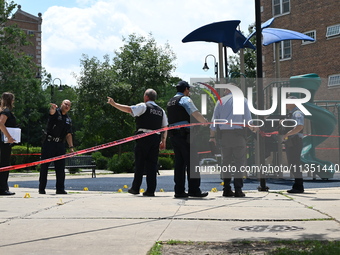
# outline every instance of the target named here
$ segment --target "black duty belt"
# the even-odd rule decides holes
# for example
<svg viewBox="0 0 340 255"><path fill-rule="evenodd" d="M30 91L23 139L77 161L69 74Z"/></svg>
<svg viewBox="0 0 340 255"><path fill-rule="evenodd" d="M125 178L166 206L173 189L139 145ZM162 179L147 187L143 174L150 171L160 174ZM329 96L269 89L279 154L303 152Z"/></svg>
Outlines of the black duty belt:
<svg viewBox="0 0 340 255"><path fill-rule="evenodd" d="M47 135L46 140L49 142L54 142L59 143L64 142L64 139L59 137L54 137L50 135Z"/></svg>

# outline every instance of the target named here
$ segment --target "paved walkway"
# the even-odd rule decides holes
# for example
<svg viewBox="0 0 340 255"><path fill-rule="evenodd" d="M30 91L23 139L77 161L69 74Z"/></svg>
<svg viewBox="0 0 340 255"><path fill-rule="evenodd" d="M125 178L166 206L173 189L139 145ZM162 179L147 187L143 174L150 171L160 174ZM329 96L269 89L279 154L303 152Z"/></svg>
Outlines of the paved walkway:
<svg viewBox="0 0 340 255"><path fill-rule="evenodd" d="M136 196L126 193L99 192L87 191L71 192L67 195L56 195L54 190L48 190L46 195L39 195L36 189L11 187L11 191L17 192L15 196L6 197L0 195L0 231L1 235L0 254L129 254L138 254L145 255L156 241L178 240L187 241L209 241L222 242L246 240L273 240L290 239L301 240L306 239L329 240L340 240L340 189L334 188L307 189L304 194L289 195L285 192L270 192L246 191L246 198L228 198L222 197L222 192L210 192L209 196L205 198L173 199L173 192L157 192L155 197Z"/></svg>

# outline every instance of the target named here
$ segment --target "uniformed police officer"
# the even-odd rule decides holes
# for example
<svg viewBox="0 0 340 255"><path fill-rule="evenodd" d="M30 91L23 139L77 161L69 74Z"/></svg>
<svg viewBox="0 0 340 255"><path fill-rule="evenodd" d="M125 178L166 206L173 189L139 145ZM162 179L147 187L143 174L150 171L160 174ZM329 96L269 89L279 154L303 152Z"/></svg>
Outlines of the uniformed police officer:
<svg viewBox="0 0 340 255"><path fill-rule="evenodd" d="M62 102L60 109L56 104L52 103L50 104L49 117L47 125L46 136L42 146L41 160L46 159L66 154L65 141L67 142L71 152L73 152L74 148L72 138L72 123L70 118L67 114L71 108L71 102L66 99ZM67 194L64 184L65 180L65 159L61 159L54 162L55 169L56 175L56 194ZM47 183L48 167L50 163L46 163L41 165L40 171L39 184L39 194L46 194L45 188Z"/></svg>
<svg viewBox="0 0 340 255"><path fill-rule="evenodd" d="M295 179L292 189L286 191L289 193L304 193L304 188L302 175L301 162L300 158L303 144L302 140L303 136L302 132L304 127L304 115L295 104L287 104L286 108L289 111L287 115L287 119L295 120L295 127L286 129L283 136L283 140L285 144L285 147L288 164ZM289 96L288 98L292 99L296 99L296 96ZM290 126L289 124L285 123L286 126Z"/></svg>
<svg viewBox="0 0 340 255"><path fill-rule="evenodd" d="M197 152L194 150L190 150L190 133L191 129L187 126L182 128L174 129L169 131L169 136L174 149L175 157L174 177L175 187L174 186L175 194L175 198L185 198L189 196L196 197L206 197L209 193L200 191L200 183L201 181L199 173L195 172L191 163L196 163L197 159ZM173 98L171 98L167 105L167 109L169 121L169 126L174 126L184 124L189 124L191 115L197 122L206 123L207 121L198 110L189 96L190 90L190 85L185 81L181 81L176 85L177 93ZM187 173L188 185L188 193L185 192L185 176Z"/></svg>
<svg viewBox="0 0 340 255"><path fill-rule="evenodd" d="M222 177L224 181L224 187L223 196L228 197L243 197L246 195L242 192L243 182L243 174L241 171L241 167L246 165L246 156L247 152L246 143L246 125L252 120L246 97L244 100L244 115L234 115L233 112L233 96L230 90L226 88L225 92L225 96L221 98L222 104L217 102L213 113L212 122L219 120L224 120L228 121L228 124L212 124L210 127L210 141L217 143L215 139L219 139L222 151L223 167ZM234 186L235 192L233 192L230 185L232 174L234 174ZM232 161L234 161L235 170L231 169ZM239 124L233 125L230 123L246 123L243 126ZM248 128L255 132L257 129L252 127Z"/></svg>
<svg viewBox="0 0 340 255"><path fill-rule="evenodd" d="M128 191L130 193L136 195L140 193L140 187L142 183L143 174L146 169L146 175L147 189L143 194L143 196L155 196L156 185L157 181L156 178L158 161L159 149L165 149L167 133L167 131L158 133L141 138L136 140L135 151L135 171L132 186ZM167 117L163 109L156 104L155 102L157 95L156 91L152 89L147 89L144 94L144 102L136 105L129 106L116 103L111 97L108 97L108 103L122 112L130 113L134 117L136 117L136 134L147 133L159 129L168 125Z"/></svg>

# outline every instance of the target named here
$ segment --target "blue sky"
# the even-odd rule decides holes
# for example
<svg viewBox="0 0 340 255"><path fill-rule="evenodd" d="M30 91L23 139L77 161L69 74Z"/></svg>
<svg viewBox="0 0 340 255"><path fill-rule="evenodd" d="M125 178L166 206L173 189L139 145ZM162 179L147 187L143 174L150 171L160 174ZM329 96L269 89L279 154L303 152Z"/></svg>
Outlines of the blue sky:
<svg viewBox="0 0 340 255"><path fill-rule="evenodd" d="M241 20L240 27L247 34L248 25L255 22L255 10L254 1L248 0L218 0L214 1L200 0L88 0L13 0L16 4L21 5L22 10L36 16L41 12L43 17L42 30L42 64L53 78L60 78L64 84L76 86L77 84L73 74L78 74L80 70L80 61L82 54L86 54L90 57L94 56L101 59L105 54L109 54L111 58L115 56L113 52L123 45L122 38L134 33L138 35L146 36L151 32L159 46L169 43L177 58L175 63L177 67L174 74L188 81L192 78L203 77L215 77L213 69L214 59L208 58L209 71L205 73L202 69L205 57L209 54L213 54L217 59L218 55L217 44L213 43L201 42L181 43L182 39L188 34L199 27L215 22L230 20ZM228 50L228 55L232 54L232 50Z"/></svg>

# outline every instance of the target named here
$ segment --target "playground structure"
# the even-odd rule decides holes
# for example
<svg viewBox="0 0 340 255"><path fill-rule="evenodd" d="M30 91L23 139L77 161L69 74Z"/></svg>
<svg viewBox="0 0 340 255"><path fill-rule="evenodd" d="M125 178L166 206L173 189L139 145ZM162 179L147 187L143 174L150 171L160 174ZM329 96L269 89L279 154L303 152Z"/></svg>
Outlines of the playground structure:
<svg viewBox="0 0 340 255"><path fill-rule="evenodd" d="M304 106L312 115L304 117L310 121L310 130L307 135L304 131L305 136L303 138L303 147L301 155L301 161L306 170L311 171L315 179L317 175L322 179L327 179L332 178L336 170L336 165L332 162L319 159L316 156L316 147L326 140L333 132L336 126L337 122L335 115L328 110L315 104L314 99L315 94L321 84L321 79L317 74L314 73L308 74L291 77L289 81L273 83L267 86L264 90L264 92L267 96L267 100L271 97L270 92L272 87L278 87L278 93L280 93L281 88L286 86L304 88L309 90L311 94L311 98L309 102L304 104ZM280 139L273 139L278 144L269 146L267 147L274 148L272 151L279 158L278 154L282 153L281 148L276 149L275 146L281 147L281 143ZM283 161L276 159L273 163L279 164ZM299 98L302 96L298 94L291 94ZM327 100L322 102L327 103Z"/></svg>
<svg viewBox="0 0 340 255"><path fill-rule="evenodd" d="M296 76L292 76L289 81L278 81L270 84L263 89L261 43L261 35L255 31L246 39L236 28L240 21L236 20L213 23L199 28L187 35L181 42L188 42L199 41L214 42L219 44L219 62L223 64L222 57L222 46L225 52L225 65L227 66L226 54L226 47L230 47L235 53L240 50L241 73L243 74L242 68L243 48L254 48L249 40L252 36L256 35L257 43L257 101L258 109L264 109L263 106L264 101L270 102L272 97L271 92L273 87L278 87L277 93L281 94L281 87L296 87L308 89L311 93L311 100L303 106L312 114L306 117L310 122L310 131L303 139L303 149L301 155L301 160L304 167L309 169L315 179L317 175L322 179L327 179L332 178L336 170L335 166L340 166L328 161L317 159L315 151L317 146L327 139L333 132L337 123L335 116L331 112L324 108L314 101L314 96L321 84L321 78L316 74L309 74ZM267 28L273 23L274 17L261 25L259 15L259 6L257 2L256 9L256 30L261 32L264 39L263 45L269 45L275 43L275 52L276 78L280 79L279 42L286 40L303 40L314 41L314 39L298 32L284 29L274 28ZM255 165L254 155L258 156L256 164L264 164L263 155L273 152L275 153L273 164L277 165L282 164L282 156L283 154L280 135L276 135L275 139L271 139L271 144L267 143L266 146L261 147L263 139L258 136L258 142L259 146L255 150L254 139L253 135L248 143L249 150L248 165ZM220 64L220 80L216 83L222 83L229 80L227 67L225 69L225 78L223 75L223 69ZM264 177L260 175L261 183L260 191L265 191L269 189L266 187ZM337 108L339 120L340 101L333 103L332 107ZM266 147L266 152L258 148ZM242 91L245 91L245 87L241 84ZM300 98L301 95L291 94ZM331 101L321 101L327 104ZM337 134L340 135L340 127ZM339 139L339 148L340 146L340 137ZM270 115L268 118L274 117Z"/></svg>

